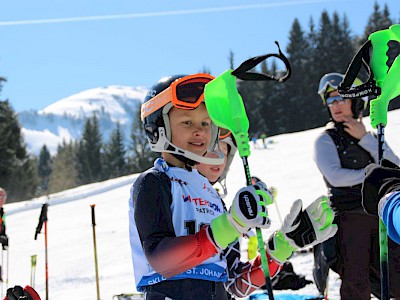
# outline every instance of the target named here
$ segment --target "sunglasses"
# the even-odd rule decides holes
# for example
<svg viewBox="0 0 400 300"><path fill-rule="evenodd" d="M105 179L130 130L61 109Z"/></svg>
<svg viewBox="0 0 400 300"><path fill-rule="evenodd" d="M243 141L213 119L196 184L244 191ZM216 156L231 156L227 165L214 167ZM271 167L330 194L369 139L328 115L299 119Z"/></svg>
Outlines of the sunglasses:
<svg viewBox="0 0 400 300"><path fill-rule="evenodd" d="M343 99L340 95L335 95L337 96L328 97L326 100L326 105L329 107L331 107L336 103L340 105L343 105L345 103L347 99Z"/></svg>
<svg viewBox="0 0 400 300"><path fill-rule="evenodd" d="M330 87L334 89L338 89L337 88L343 79L344 78L342 74L336 73L332 73L328 74L321 79L319 85L318 94L325 94L329 86Z"/></svg>
<svg viewBox="0 0 400 300"><path fill-rule="evenodd" d="M164 106L170 102L172 102L173 106L180 109L192 110L198 107L204 100L204 88L207 83L214 79L214 77L208 74L196 74L183 77L175 81L166 89L142 105L141 110L141 117L142 121L146 117Z"/></svg>

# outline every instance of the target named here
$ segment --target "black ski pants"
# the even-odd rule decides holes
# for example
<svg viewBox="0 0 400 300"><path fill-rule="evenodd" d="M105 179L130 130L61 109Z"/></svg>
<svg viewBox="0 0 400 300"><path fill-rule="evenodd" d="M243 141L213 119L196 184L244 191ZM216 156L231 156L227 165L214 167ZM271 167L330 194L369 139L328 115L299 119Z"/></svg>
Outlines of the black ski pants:
<svg viewBox="0 0 400 300"><path fill-rule="evenodd" d="M338 271L342 281L340 292L341 300L369 300L371 293L380 299L380 265L379 242L379 221L377 217L368 215L361 211L347 211L338 213L338 226L339 228L337 236L338 254ZM391 297L395 297L400 299L400 246L394 242L389 238L388 251L390 290Z"/></svg>

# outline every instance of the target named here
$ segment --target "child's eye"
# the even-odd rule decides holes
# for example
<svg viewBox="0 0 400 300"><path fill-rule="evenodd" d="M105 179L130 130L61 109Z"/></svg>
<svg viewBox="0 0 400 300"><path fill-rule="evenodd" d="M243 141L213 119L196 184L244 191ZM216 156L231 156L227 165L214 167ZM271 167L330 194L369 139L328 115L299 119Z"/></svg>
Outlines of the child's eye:
<svg viewBox="0 0 400 300"><path fill-rule="evenodd" d="M202 122L202 126L209 126L210 124L210 122L204 121Z"/></svg>
<svg viewBox="0 0 400 300"><path fill-rule="evenodd" d="M187 125L191 125L193 123L190 121L183 121L183 123Z"/></svg>

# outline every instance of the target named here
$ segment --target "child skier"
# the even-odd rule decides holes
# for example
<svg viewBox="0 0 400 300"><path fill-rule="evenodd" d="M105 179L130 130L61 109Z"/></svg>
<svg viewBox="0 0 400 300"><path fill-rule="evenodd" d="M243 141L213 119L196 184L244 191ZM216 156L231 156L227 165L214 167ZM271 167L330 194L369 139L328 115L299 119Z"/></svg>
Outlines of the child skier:
<svg viewBox="0 0 400 300"><path fill-rule="evenodd" d="M273 200L264 183L260 183L240 189L233 200L229 211L225 210L220 196L211 185L209 181L196 170L197 163L213 164L220 165L223 161L220 151L215 151L218 140L218 129L211 121L203 101L203 86L214 78L206 73L186 76L179 75L161 79L148 93L142 106L142 119L151 150L157 152L162 152L162 157L155 161L154 167L141 174L132 187L129 207L131 248L137 289L145 293L146 299L228 299L225 286L229 293L244 297L265 283L264 275L260 266L260 258L244 264L240 262L237 241L238 237L254 227L269 228L269 222L266 205ZM269 268L272 276L278 271L280 264L288 258L294 250L305 245L318 243L333 235L337 228L331 223L333 214L328 205L319 199L302 212L301 199L296 202L280 230L272 235L266 247L269 255ZM204 156L208 152L215 152L216 158L208 158Z"/></svg>

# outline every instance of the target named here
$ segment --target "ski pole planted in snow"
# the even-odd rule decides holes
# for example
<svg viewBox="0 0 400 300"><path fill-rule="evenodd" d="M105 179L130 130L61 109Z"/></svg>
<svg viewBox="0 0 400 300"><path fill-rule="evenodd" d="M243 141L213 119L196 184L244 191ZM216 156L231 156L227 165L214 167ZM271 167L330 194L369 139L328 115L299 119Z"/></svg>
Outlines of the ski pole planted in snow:
<svg viewBox="0 0 400 300"><path fill-rule="evenodd" d="M339 88L339 92L342 98L354 98L369 95L378 97L370 102L370 114L371 126L378 129L378 150L379 164L382 164L384 148L384 129L387 124L387 112L389 102L400 95L400 86L397 81L400 76L400 52L397 46L400 41L400 24L396 24L387 29L375 32L370 35L367 42L360 49L353 59ZM389 300L389 286L388 245L387 230L382 220L380 218L379 223L380 255L381 287L381 299L385 300ZM369 74L368 82L356 87L351 86L362 65L365 67ZM372 48L372 56L369 55Z"/></svg>
<svg viewBox="0 0 400 300"><path fill-rule="evenodd" d="M32 255L31 258L31 276L30 285L33 289L35 286L35 279L36 267L37 255Z"/></svg>
<svg viewBox="0 0 400 300"><path fill-rule="evenodd" d="M9 261L9 250L8 246L6 247L1 247L1 264L0 269L1 287L1 296L3 299L4 283L5 285L5 289L7 292L8 286L8 279ZM4 268L4 263L3 265L4 257L4 252L6 256L6 267ZM4 269L6 274L4 277Z"/></svg>
<svg viewBox="0 0 400 300"><path fill-rule="evenodd" d="M6 251L7 255L6 268L6 277L5 281L6 285L6 290L8 289L8 285L9 273L9 247L7 247Z"/></svg>
<svg viewBox="0 0 400 300"><path fill-rule="evenodd" d="M4 285L3 272L3 260L4 256L3 252L3 248L1 246L1 258L0 273L1 289L1 298L3 298Z"/></svg>
<svg viewBox="0 0 400 300"><path fill-rule="evenodd" d="M45 273L46 293L46 300L50 299L49 298L49 292L48 271L48 252L47 231L47 225L48 217L47 219L48 204L44 203L42 206L41 212L39 217L39 221L36 230L34 239L37 240L37 236L41 233L41 230L44 224L44 230L45 250Z"/></svg>
<svg viewBox="0 0 400 300"><path fill-rule="evenodd" d="M274 80L282 82L288 79L290 75L290 64L279 48L279 54L269 54L252 58L244 62L235 71L228 70L207 84L205 88L204 94L207 110L212 120L217 126L230 130L235 138L239 153L242 160L246 177L246 184L251 186L252 182L249 165L247 159L250 154L249 139L248 134L249 124L242 98L237 90L236 83L236 78L244 80ZM260 63L269 57L276 57L282 60L286 65L288 72L285 76L281 78L247 71L251 70ZM261 258L261 263L265 278L268 295L270 300L274 299L268 263L262 235L261 228L256 229L259 250Z"/></svg>
<svg viewBox="0 0 400 300"><path fill-rule="evenodd" d="M95 225L96 227L95 218L95 204L92 204L90 205L91 209L92 228L93 234L94 252L95 267L96 281L97 299L98 300L100 300L99 278L98 273L98 266L97 255L96 238Z"/></svg>

